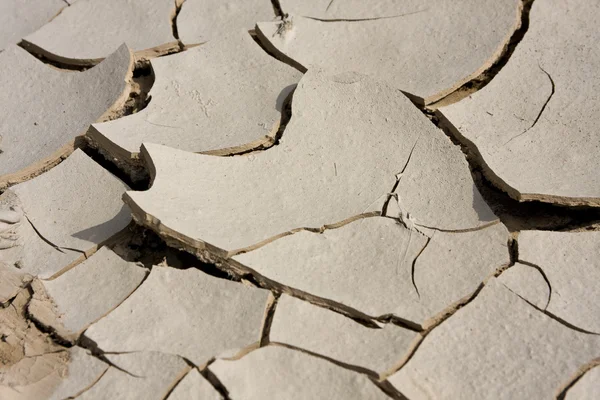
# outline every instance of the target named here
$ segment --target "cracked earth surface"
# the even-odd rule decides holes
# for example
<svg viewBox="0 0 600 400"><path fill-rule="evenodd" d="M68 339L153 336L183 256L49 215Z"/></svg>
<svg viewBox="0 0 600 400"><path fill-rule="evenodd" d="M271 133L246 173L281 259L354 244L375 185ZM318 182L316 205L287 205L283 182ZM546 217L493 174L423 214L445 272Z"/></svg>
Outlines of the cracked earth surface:
<svg viewBox="0 0 600 400"><path fill-rule="evenodd" d="M597 171L600 140L596 127L598 50L599 3L581 0L412 0L408 1L276 0L78 0L34 1L8 0L0 6L0 268L0 400L8 399L529 399L596 399L600 397L600 187Z"/></svg>

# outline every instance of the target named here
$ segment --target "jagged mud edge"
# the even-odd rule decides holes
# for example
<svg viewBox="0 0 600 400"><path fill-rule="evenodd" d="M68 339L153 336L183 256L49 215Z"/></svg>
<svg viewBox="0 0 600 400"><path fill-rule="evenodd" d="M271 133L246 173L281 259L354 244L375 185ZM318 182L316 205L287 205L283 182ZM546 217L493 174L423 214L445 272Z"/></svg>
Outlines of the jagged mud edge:
<svg viewBox="0 0 600 400"><path fill-rule="evenodd" d="M247 267L234 260L227 254L221 250L207 243L189 238L163 225L160 220L143 212L125 192L123 198L124 202L130 207L134 221L138 224L155 232L164 240L167 246L181 250L193 255L203 262L211 264L233 276L248 279L260 287L278 294L284 293L322 307L342 314L372 328L378 328L377 320L389 322L389 316L370 316L358 310L335 301L316 296L274 281ZM410 321L394 317L392 322L415 331L421 331L423 327ZM280 236L286 236L292 233L287 233Z"/></svg>
<svg viewBox="0 0 600 400"><path fill-rule="evenodd" d="M96 66L103 61L106 57L93 59L75 59L54 54L24 39L18 44L23 48L33 55L37 56L38 60L41 57L53 63L64 66L64 68L88 68ZM174 41L150 48L133 52L137 61L146 60L174 53L181 51L181 47L179 41Z"/></svg>
<svg viewBox="0 0 600 400"><path fill-rule="evenodd" d="M65 159L77 148L77 143L83 136L78 136L55 152L49 156L14 173L5 175L0 178L0 190L4 190L11 186L30 180L46 172L62 162Z"/></svg>
<svg viewBox="0 0 600 400"><path fill-rule="evenodd" d="M525 202L536 201L560 206L575 207L600 207L600 198L572 197L559 196L530 193L521 193L509 185L502 179L488 166L476 145L471 141L461 134L459 130L448 120L440 110L436 110L435 115L439 120L440 127L457 140L464 146L473 157L472 158L475 164L480 167L484 175L488 181L497 188L508 194L512 198L520 202Z"/></svg>
<svg viewBox="0 0 600 400"><path fill-rule="evenodd" d="M523 1L520 1L516 11L516 20L511 30L504 38L501 43L490 57L475 71L468 76L454 83L453 86L441 91L426 98L422 98L411 94L404 93L413 101L422 106L427 106L435 103L441 101L459 90L464 86L486 74L489 70L501 60L507 52L511 44L511 40L516 32L522 27L522 17L524 9L524 5Z"/></svg>

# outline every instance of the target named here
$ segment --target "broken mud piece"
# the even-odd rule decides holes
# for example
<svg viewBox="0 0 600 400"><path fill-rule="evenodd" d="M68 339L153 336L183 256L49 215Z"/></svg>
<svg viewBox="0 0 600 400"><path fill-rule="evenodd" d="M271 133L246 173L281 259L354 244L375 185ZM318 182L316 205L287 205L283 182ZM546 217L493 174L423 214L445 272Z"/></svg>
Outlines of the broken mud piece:
<svg viewBox="0 0 600 400"><path fill-rule="evenodd" d="M596 399L600 390L600 366L596 366L584 374L566 393L564 400L592 400Z"/></svg>
<svg viewBox="0 0 600 400"><path fill-rule="evenodd" d="M436 111L440 121L464 144L472 150L488 179L515 199L521 201L536 200L565 205L600 206L600 160L597 156L600 142L595 116L600 109L600 99L595 94L600 84L600 77L594 72L600 64L600 53L597 46L600 36L597 26L600 4L571 0L556 5L552 1L536 0L532 6L528 31L505 66L486 87L462 101Z"/></svg>
<svg viewBox="0 0 600 400"><path fill-rule="evenodd" d="M77 347L67 349L54 343L48 335L40 331L27 317L27 305L31 298L29 291L25 289L18 293L9 306L0 309L0 379L0 398L13 400L46 399L61 399L71 396L75 396L95 382L108 366L104 363L88 354L84 350Z"/></svg>
<svg viewBox="0 0 600 400"><path fill-rule="evenodd" d="M345 316L283 294L279 299L270 330L270 341L293 346L302 350L306 350L344 364L352 365L357 370L365 369L372 372L377 376L390 369L400 360L409 354L415 340L420 338L419 333L391 324L382 324L380 329L369 328L362 325Z"/></svg>
<svg viewBox="0 0 600 400"><path fill-rule="evenodd" d="M194 268L183 270L155 266L146 281L126 300L112 312L91 326L84 334L106 352L159 351L171 354L177 354L190 360L197 366L204 365L216 356L233 356L240 350L256 343L260 340L260 332L269 291L250 287L243 284L210 276Z"/></svg>
<svg viewBox="0 0 600 400"><path fill-rule="evenodd" d="M524 265L516 266L505 272L517 275L509 281L500 280L511 290L531 303L579 329L600 334L600 294L596 286L600 279L600 232L568 232L524 231L518 236L519 250L519 259ZM546 298L541 295L547 293Z"/></svg>
<svg viewBox="0 0 600 400"><path fill-rule="evenodd" d="M520 27L522 4L521 0L493 0L458 2L451 0L441 0L424 2L413 0L409 2L398 2L395 8L406 7L406 12L395 17L354 21L323 21L291 14L283 21L258 23L255 30L262 45L282 60L296 66L302 70L320 68L333 72L356 71L378 78L403 91L421 105L434 102L454 91L486 70L499 58L508 44L512 35ZM335 15L353 17L371 12L372 2L365 2L360 6L339 1L331 6L340 8ZM351 12L353 5L359 14ZM327 12L321 15L327 19Z"/></svg>
<svg viewBox="0 0 600 400"><path fill-rule="evenodd" d="M43 172L55 165L73 151L76 137L85 133L90 123L105 120L115 111L123 106L129 94L129 80L132 74L133 58L127 47L123 45L102 63L94 68L81 72L66 72L55 69L44 64L17 46L11 46L0 53L0 70L7 71L0 76L0 104L3 110L0 116L0 135L2 139L2 152L0 156L0 188L24 181Z"/></svg>
<svg viewBox="0 0 600 400"><path fill-rule="evenodd" d="M178 40L173 37L171 21L176 11L176 2L172 0L154 0L132 1L110 0L78 0L50 22L23 39L22 45L33 53L39 54L53 61L74 66L88 66L96 64L106 57L118 46L125 42L134 51L137 59L145 59L179 50Z"/></svg>
<svg viewBox="0 0 600 400"><path fill-rule="evenodd" d="M143 268L122 259L110 250L104 247L85 261L55 279L43 281L35 280L32 285L34 292L33 298L29 306L28 311L36 321L51 329L61 338L66 341L74 342L87 327L114 309L134 291L144 279L147 271ZM85 298L85 307L80 303Z"/></svg>
<svg viewBox="0 0 600 400"><path fill-rule="evenodd" d="M401 201L406 194L408 205L419 204L415 210L401 208L408 222L444 230L465 230L478 229L497 222L497 218L485 203L473 183L468 166L459 149L438 129L398 90L359 74L349 73L330 77L318 72L310 71L302 77L294 94L291 119L279 144L264 152L237 157L218 157L190 153L154 144L143 144L142 154L149 165L153 183L150 190L142 192L129 191L124 197L138 223L156 231L169 242L196 254L206 251L225 257L253 248L303 228L318 231L339 226L364 216L380 214L395 186L404 179L401 173L413 156L420 164L409 165L406 186L412 193L396 193L394 201ZM421 156L420 152L437 155L432 160ZM426 205L416 202L419 196L428 198Z"/></svg>
<svg viewBox="0 0 600 400"><path fill-rule="evenodd" d="M0 385L0 398L15 400L29 400L33 399L60 400L68 398L74 398L89 388L102 376L109 366L80 347L73 347L60 352L45 355L42 362L39 357L34 359L36 364L32 368L35 372L38 365L43 363L47 375L35 382L27 385L4 386ZM36 370L41 373L41 369Z"/></svg>
<svg viewBox="0 0 600 400"><path fill-rule="evenodd" d="M131 220L127 207L121 202L120 197L127 188L125 184L97 164L80 150L76 150L61 164L42 175L13 187L0 195L0 205L4 210L16 207L22 211L23 215L14 233L17 245L0 250L0 262L19 268L22 272L45 279L49 278L69 268L94 253L104 242L124 229Z"/></svg>
<svg viewBox="0 0 600 400"><path fill-rule="evenodd" d="M18 292L28 284L30 283L33 278L31 275L24 272L14 265L12 266L0 261L0 306L6 306L10 300L16 296Z"/></svg>
<svg viewBox="0 0 600 400"><path fill-rule="evenodd" d="M254 273L258 279L292 294L343 312L352 316L382 319L393 317L418 329L425 329L440 319L446 312L470 297L487 277L510 263L507 243L509 236L505 226L498 224L475 232L452 233L435 231L430 238L389 218L373 217L358 220L337 229L328 230L321 234L304 231L281 238L258 249L235 256L228 263L238 273Z"/></svg>
<svg viewBox="0 0 600 400"><path fill-rule="evenodd" d="M535 309L505 287L493 277L475 299L437 327L426 337L414 355L403 368L389 378L390 382L409 399L447 398L474 399L555 398L558 384L581 366L600 355L600 336L581 333L566 326Z"/></svg>
<svg viewBox="0 0 600 400"><path fill-rule="evenodd" d="M167 399L168 400L221 400L223 399L219 392L212 386L210 382L203 377L195 367L179 382Z"/></svg>
<svg viewBox="0 0 600 400"><path fill-rule="evenodd" d="M247 32L254 27L256 21L273 19L275 15L272 4L269 0L254 0L232 1L225 2L221 0L184 0L176 21L179 38L187 46L204 43L243 29Z"/></svg>
<svg viewBox="0 0 600 400"><path fill-rule="evenodd" d="M208 368L224 386L232 399L260 400L271 399L302 400L307 399L336 399L359 400L390 399L367 376L338 366L328 361L294 350L281 346L268 346L253 351L242 358L234 361L217 360Z"/></svg>
<svg viewBox="0 0 600 400"><path fill-rule="evenodd" d="M189 365L179 356L149 351L123 354L105 354L106 358L112 365L97 383L88 390L82 393L77 399L84 400L111 399L134 399L163 400L173 388L190 369Z"/></svg>
<svg viewBox="0 0 600 400"><path fill-rule="evenodd" d="M0 52L9 45L18 43L22 37L34 32L45 24L58 14L63 9L69 5L63 0L3 0L0 4Z"/></svg>
<svg viewBox="0 0 600 400"><path fill-rule="evenodd" d="M139 152L142 142L154 143L188 151L219 155L238 153L258 148L270 147L275 142L282 118L283 108L301 76L300 72L272 58L257 46L246 30L212 41L204 46L194 48L182 53L152 60L152 65L156 79L150 92L151 100L145 109L124 118L93 125L87 135L94 143L120 162L139 163Z"/></svg>

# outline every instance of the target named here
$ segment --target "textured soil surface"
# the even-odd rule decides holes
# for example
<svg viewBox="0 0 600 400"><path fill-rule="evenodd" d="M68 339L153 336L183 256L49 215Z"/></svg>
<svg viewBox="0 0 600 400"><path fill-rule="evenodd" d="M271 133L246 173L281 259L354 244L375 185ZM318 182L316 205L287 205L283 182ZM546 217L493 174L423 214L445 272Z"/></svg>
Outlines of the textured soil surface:
<svg viewBox="0 0 600 400"><path fill-rule="evenodd" d="M7 1L0 5L0 262L0 400L89 399L224 400L307 399L596 399L600 397L600 147L599 2L580 0L373 0L131 0Z"/></svg>

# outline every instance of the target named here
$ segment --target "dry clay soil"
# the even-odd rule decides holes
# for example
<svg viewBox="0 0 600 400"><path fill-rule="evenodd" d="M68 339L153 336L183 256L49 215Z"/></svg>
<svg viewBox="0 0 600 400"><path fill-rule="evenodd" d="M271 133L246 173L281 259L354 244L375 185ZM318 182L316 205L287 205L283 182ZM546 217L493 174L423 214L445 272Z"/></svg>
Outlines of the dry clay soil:
<svg viewBox="0 0 600 400"><path fill-rule="evenodd" d="M600 399L600 99L599 0L233 0L4 0L0 12L0 400L89 399L223 400L308 399Z"/></svg>

